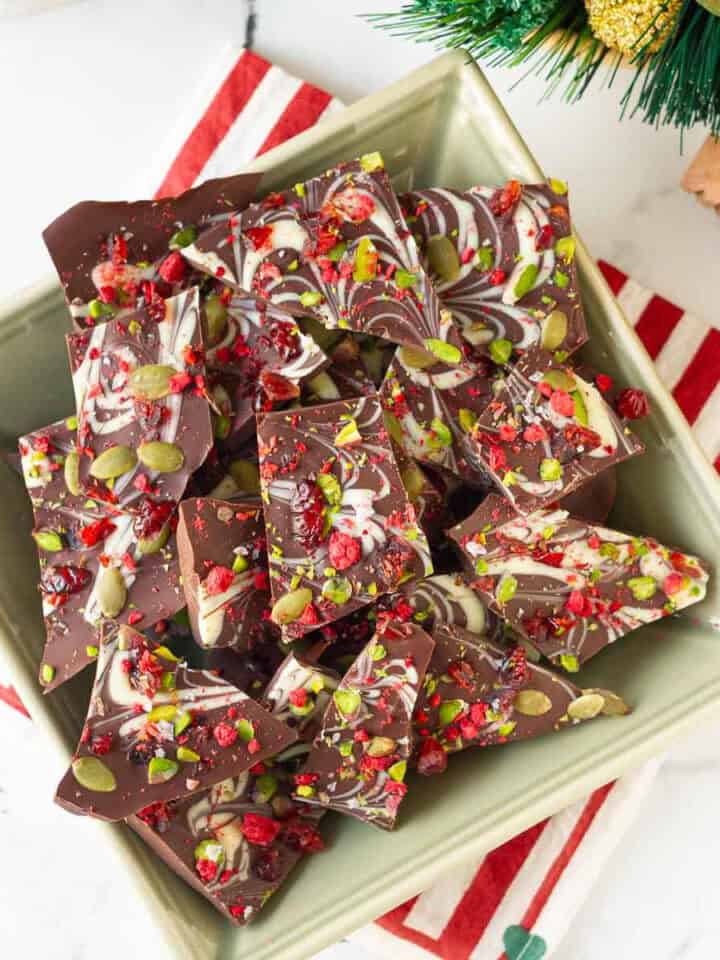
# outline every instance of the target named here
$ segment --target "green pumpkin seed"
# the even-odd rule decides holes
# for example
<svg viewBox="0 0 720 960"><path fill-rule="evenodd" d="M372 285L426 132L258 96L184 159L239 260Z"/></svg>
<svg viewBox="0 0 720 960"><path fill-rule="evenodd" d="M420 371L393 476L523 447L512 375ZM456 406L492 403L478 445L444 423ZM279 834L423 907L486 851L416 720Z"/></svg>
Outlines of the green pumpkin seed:
<svg viewBox="0 0 720 960"><path fill-rule="evenodd" d="M560 310L554 310L542 321L541 344L542 348L551 351L557 349L564 341L567 335L568 327L568 319L566 314Z"/></svg>
<svg viewBox="0 0 720 960"><path fill-rule="evenodd" d="M212 295L206 299L204 311L207 343L211 346L220 342L226 330L227 326L228 311L226 305L218 295Z"/></svg>
<svg viewBox="0 0 720 960"><path fill-rule="evenodd" d="M165 758L157 757L153 757L148 766L148 784L155 785L167 782L175 776L179 769L179 764L175 761Z"/></svg>
<svg viewBox="0 0 720 960"><path fill-rule="evenodd" d="M69 493L74 496L79 496L81 492L80 480L79 476L80 456L77 451L72 451L66 455L64 466L64 479L66 487Z"/></svg>
<svg viewBox="0 0 720 960"><path fill-rule="evenodd" d="M518 301L533 289L536 281L538 273L538 266L535 264L528 264L522 271L519 276L514 288L514 296Z"/></svg>
<svg viewBox="0 0 720 960"><path fill-rule="evenodd" d="M179 372L169 365L153 364L148 364L136 368L130 375L128 381L128 389L131 396L138 400L156 400L168 396L171 392L171 379Z"/></svg>
<svg viewBox="0 0 720 960"><path fill-rule="evenodd" d="M563 469L560 461L554 458L546 458L541 461L539 469L539 474L541 479L546 482L554 482L560 480L563 474Z"/></svg>
<svg viewBox="0 0 720 960"><path fill-rule="evenodd" d="M248 743L255 738L255 731L253 723L245 718L240 718L236 724L236 729L241 740L244 742Z"/></svg>
<svg viewBox="0 0 720 960"><path fill-rule="evenodd" d="M393 752L397 746L396 741L391 738L382 736L375 736L369 742L367 748L367 753L372 757L382 757L387 756Z"/></svg>
<svg viewBox="0 0 720 960"><path fill-rule="evenodd" d="M180 715L175 718L173 725L174 729L174 733L176 737L180 736L192 723L193 718L189 711L183 711Z"/></svg>
<svg viewBox="0 0 720 960"><path fill-rule="evenodd" d="M462 358L462 354L459 348L442 340L434 338L427 338L424 342L427 349L437 358L447 364L456 364L461 362Z"/></svg>
<svg viewBox="0 0 720 960"><path fill-rule="evenodd" d="M601 713L605 704L605 698L601 695L597 693L590 693L581 695L568 706L568 715L573 719L581 721L591 719Z"/></svg>
<svg viewBox="0 0 720 960"><path fill-rule="evenodd" d="M573 390L570 394L574 402L574 418L581 424L585 426L589 426L589 419L587 409L584 398L581 392L577 390Z"/></svg>
<svg viewBox="0 0 720 960"><path fill-rule="evenodd" d="M353 280L357 283L369 282L376 277L378 264L378 254L376 248L371 239L367 237L363 237L360 241L357 248L353 273Z"/></svg>
<svg viewBox="0 0 720 960"><path fill-rule="evenodd" d="M419 349L404 346L399 349L398 358L403 366L413 369L424 369L433 366L437 363L437 356Z"/></svg>
<svg viewBox="0 0 720 960"><path fill-rule="evenodd" d="M336 690L333 694L333 699L337 709L341 716L346 719L355 715L359 709L361 704L361 698L358 692L353 690Z"/></svg>
<svg viewBox="0 0 720 960"><path fill-rule="evenodd" d="M57 552L62 550L64 545L61 534L55 531L49 530L42 530L33 532L33 536L39 548L47 552Z"/></svg>
<svg viewBox="0 0 720 960"><path fill-rule="evenodd" d="M288 593L277 601L273 606L271 613L271 619L276 623L280 625L290 623L298 619L313 599L312 591L308 588L298 588Z"/></svg>
<svg viewBox="0 0 720 960"><path fill-rule="evenodd" d="M248 460L242 459L236 459L231 462L229 468L230 474L240 490L245 493L256 494L260 494L260 485L259 470L257 465Z"/></svg>
<svg viewBox="0 0 720 960"><path fill-rule="evenodd" d="M459 257L455 246L448 237L440 234L429 237L427 244L426 253L431 270L434 274L445 282L451 283L458 279L461 269Z"/></svg>
<svg viewBox="0 0 720 960"><path fill-rule="evenodd" d="M516 578L509 574L505 574L499 582L496 592L496 598L499 603L503 604L509 602L514 596L517 590L518 582Z"/></svg>
<svg viewBox="0 0 720 960"><path fill-rule="evenodd" d="M98 455L92 463L89 470L90 475L99 480L112 480L126 473L135 467L138 459L135 451L125 445L116 445L105 450Z"/></svg>
<svg viewBox="0 0 720 960"><path fill-rule="evenodd" d="M159 473L171 473L181 469L185 461L184 453L178 445L165 441L151 441L141 445L137 451L140 462L149 469Z"/></svg>
<svg viewBox="0 0 720 960"><path fill-rule="evenodd" d="M78 783L86 789L95 792L113 792L117 786L116 780L112 771L103 761L96 757L81 757L72 762L72 772Z"/></svg>
<svg viewBox="0 0 720 960"><path fill-rule="evenodd" d="M604 700L602 711L602 715L613 716L624 716L631 712L630 708L621 697L611 691L600 689L584 689L582 694L596 694L602 696Z"/></svg>
<svg viewBox="0 0 720 960"><path fill-rule="evenodd" d="M101 612L105 617L114 618L118 616L125 606L127 599L127 586L123 576L118 568L111 567L104 570L98 582L97 589L97 597Z"/></svg>
<svg viewBox="0 0 720 960"><path fill-rule="evenodd" d="M513 705L515 711L525 716L536 717L544 715L552 709L552 702L548 696L541 691L529 689L525 689L518 692Z"/></svg>
<svg viewBox="0 0 720 960"><path fill-rule="evenodd" d="M555 390L562 390L566 392L570 392L574 390L576 386L574 377L562 370L556 369L550 369L542 376L542 381L549 384Z"/></svg>
<svg viewBox="0 0 720 960"><path fill-rule="evenodd" d="M163 549L168 541L170 533L170 527L166 523L154 537L139 540L137 544L139 552L144 555L152 555L157 553Z"/></svg>

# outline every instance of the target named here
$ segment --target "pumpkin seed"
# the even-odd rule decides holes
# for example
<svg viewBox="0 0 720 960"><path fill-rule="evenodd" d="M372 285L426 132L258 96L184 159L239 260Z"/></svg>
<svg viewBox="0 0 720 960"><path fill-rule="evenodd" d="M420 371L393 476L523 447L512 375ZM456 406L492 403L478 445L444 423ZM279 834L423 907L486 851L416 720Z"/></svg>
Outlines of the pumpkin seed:
<svg viewBox="0 0 720 960"><path fill-rule="evenodd" d="M425 478L420 468L416 465L412 465L401 471L401 480L411 502L415 502L422 493L425 488Z"/></svg>
<svg viewBox="0 0 720 960"><path fill-rule="evenodd" d="M461 362L462 358L462 354L459 348L445 341L434 338L427 338L424 342L426 347L435 357L444 362L450 364L456 364Z"/></svg>
<svg viewBox="0 0 720 960"><path fill-rule="evenodd" d="M467 408L461 408L458 412L458 421L464 432L470 433L473 429L478 419L477 414Z"/></svg>
<svg viewBox="0 0 720 960"><path fill-rule="evenodd" d="M255 782L255 790L258 802L269 803L272 798L277 791L279 785L276 777L268 773L259 775Z"/></svg>
<svg viewBox="0 0 720 960"><path fill-rule="evenodd" d="M432 366L437 363L437 357L432 354L422 350L415 348L404 346L399 349L398 358L402 365L414 369L424 369Z"/></svg>
<svg viewBox="0 0 720 960"><path fill-rule="evenodd" d="M177 773L179 769L179 764L175 761L165 758L157 757L153 757L148 766L148 783L154 785L164 783L173 778Z"/></svg>
<svg viewBox="0 0 720 960"><path fill-rule="evenodd" d="M312 601L312 591L308 588L298 588L286 594L277 601L273 606L271 613L271 619L276 623L280 625L290 623L298 619L306 608Z"/></svg>
<svg viewBox="0 0 720 960"><path fill-rule="evenodd" d="M573 391L576 385L574 377L563 371L558 369L550 369L542 376L542 381L547 383L554 389L569 392Z"/></svg>
<svg viewBox="0 0 720 960"><path fill-rule="evenodd" d="M510 574L505 574L499 582L496 591L496 599L500 604L504 604L510 601L514 596L517 590L518 582L516 578Z"/></svg>
<svg viewBox="0 0 720 960"><path fill-rule="evenodd" d="M86 789L95 792L113 792L117 786L115 777L111 769L97 757L81 757L72 762L72 772L78 783Z"/></svg>
<svg viewBox="0 0 720 960"><path fill-rule="evenodd" d="M248 460L242 459L236 459L231 462L229 468L230 474L237 485L240 491L252 494L260 494L260 485L259 470L257 465Z"/></svg>
<svg viewBox="0 0 720 960"><path fill-rule="evenodd" d="M184 453L180 447L173 443L165 441L152 441L142 444L138 449L138 456L143 465L158 473L171 473L181 469L185 461Z"/></svg>
<svg viewBox="0 0 720 960"><path fill-rule="evenodd" d="M586 405L582 393L578 390L573 390L570 394L574 402L574 417L579 423L585 426L589 426L589 419Z"/></svg>
<svg viewBox="0 0 720 960"><path fill-rule="evenodd" d="M539 473L541 480L548 482L554 482L560 480L563 474L563 469L559 460L555 458L546 458L541 461L539 469Z"/></svg>
<svg viewBox="0 0 720 960"><path fill-rule="evenodd" d="M98 581L97 590L97 597L101 612L105 617L114 618L118 616L125 606L127 599L127 588L125 580L119 569L115 567L106 568Z"/></svg>
<svg viewBox="0 0 720 960"><path fill-rule="evenodd" d="M89 471L90 475L99 480L108 480L116 478L133 469L137 463L137 456L134 450L124 445L116 445L105 450L97 456L91 465Z"/></svg>
<svg viewBox="0 0 720 960"><path fill-rule="evenodd" d="M602 715L613 716L624 716L631 712L630 708L621 697L611 691L600 689L588 689L581 691L585 694L596 694L602 696L604 700L602 711Z"/></svg>
<svg viewBox="0 0 720 960"><path fill-rule="evenodd" d="M382 736L375 736L369 742L367 748L367 753L372 757L383 757L392 753L396 747L396 741L391 738Z"/></svg>
<svg viewBox="0 0 720 960"><path fill-rule="evenodd" d="M542 348L548 350L555 350L563 343L567 335L568 325L568 319L566 314L560 310L554 310L542 321L541 344Z"/></svg>
<svg viewBox="0 0 720 960"><path fill-rule="evenodd" d="M174 729L174 733L176 737L180 736L186 728L187 729L192 723L192 714L188 711L183 711L180 715L175 718L173 725Z"/></svg>
<svg viewBox="0 0 720 960"><path fill-rule="evenodd" d="M461 269L459 257L455 246L447 236L439 234L431 236L428 240L426 252L431 271L445 282L451 283L458 279Z"/></svg>
<svg viewBox="0 0 720 960"><path fill-rule="evenodd" d="M563 195L567 194L568 190L567 184L563 181L559 179L554 178L550 178L548 182L550 186L554 193L558 195Z"/></svg>
<svg viewBox="0 0 720 960"><path fill-rule="evenodd" d="M518 692L513 705L515 711L525 716L536 717L544 715L552 709L552 702L548 696L541 691L529 689L525 689Z"/></svg>
<svg viewBox="0 0 720 960"><path fill-rule="evenodd" d="M33 532L33 536L39 548L48 552L57 552L62 550L64 545L61 534L55 531L49 530L42 530Z"/></svg>
<svg viewBox="0 0 720 960"><path fill-rule="evenodd" d="M573 719L581 721L591 719L599 714L603 709L605 705L605 697L597 693L588 693L582 695L573 701L568 707L568 715Z"/></svg>
<svg viewBox="0 0 720 960"><path fill-rule="evenodd" d="M139 552L144 555L151 555L157 553L165 547L169 538L170 528L166 523L157 534L153 538L140 539L137 544Z"/></svg>
<svg viewBox="0 0 720 960"><path fill-rule="evenodd" d="M64 466L64 479L66 487L70 494L74 496L80 496L81 490L79 475L80 456L77 451L72 451L66 455Z"/></svg>
<svg viewBox="0 0 720 960"><path fill-rule="evenodd" d="M128 381L128 389L131 396L138 400L156 400L168 396L171 392L171 378L177 374L177 370L169 365L153 364L148 364L136 368L130 375Z"/></svg>
<svg viewBox="0 0 720 960"><path fill-rule="evenodd" d="M217 344L222 338L226 330L228 313L227 307L218 295L212 295L206 299L204 313L206 324L206 335L208 344L211 345Z"/></svg>

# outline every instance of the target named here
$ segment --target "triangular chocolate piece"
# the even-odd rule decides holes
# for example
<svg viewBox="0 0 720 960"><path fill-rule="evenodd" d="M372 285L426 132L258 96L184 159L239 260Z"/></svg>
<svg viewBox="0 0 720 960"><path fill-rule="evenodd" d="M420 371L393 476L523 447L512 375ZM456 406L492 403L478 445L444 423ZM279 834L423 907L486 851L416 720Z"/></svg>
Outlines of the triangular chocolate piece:
<svg viewBox="0 0 720 960"><path fill-rule="evenodd" d="M119 821L153 802L166 802L239 775L255 764L282 751L296 739L296 734L245 694L209 671L188 669L167 647L156 644L124 625L107 638L101 649L87 718L71 766L58 787L56 801L71 812Z"/></svg>

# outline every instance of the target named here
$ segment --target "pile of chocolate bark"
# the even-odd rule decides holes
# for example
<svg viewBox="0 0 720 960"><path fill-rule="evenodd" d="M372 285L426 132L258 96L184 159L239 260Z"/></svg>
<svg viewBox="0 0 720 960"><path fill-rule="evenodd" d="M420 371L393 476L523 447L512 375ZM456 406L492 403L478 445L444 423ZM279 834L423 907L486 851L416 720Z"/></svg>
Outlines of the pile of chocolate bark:
<svg viewBox="0 0 720 960"><path fill-rule="evenodd" d="M44 236L65 290L73 328L67 339L76 404L75 414L20 439L23 472L34 509L46 643L38 678L48 693L92 663L96 678L76 752L57 792L57 802L74 813L127 822L163 859L235 924L250 921L303 855L323 850L321 818L328 809L391 830L407 793L409 773L440 774L453 752L534 737L628 710L620 696L603 689L582 689L570 678L585 661L625 634L703 599L708 576L702 561L644 536L603 527L615 497L615 466L644 449L629 424L648 413L645 395L573 362L571 355L587 338L575 264L575 245L564 183L419 190L396 197L379 154L372 153L264 198L255 175L210 181L178 198L136 203L80 203L51 224Z"/></svg>

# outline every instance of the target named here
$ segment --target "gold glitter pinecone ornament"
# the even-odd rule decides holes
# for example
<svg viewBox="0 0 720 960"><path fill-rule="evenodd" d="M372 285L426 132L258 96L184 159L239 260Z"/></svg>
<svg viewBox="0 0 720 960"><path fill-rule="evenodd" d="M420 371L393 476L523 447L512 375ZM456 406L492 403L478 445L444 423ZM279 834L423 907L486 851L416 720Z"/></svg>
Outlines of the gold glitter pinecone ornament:
<svg viewBox="0 0 720 960"><path fill-rule="evenodd" d="M659 48L672 30L684 0L585 0L590 26L594 35L608 47L618 51L627 56L632 56L641 49L651 52Z"/></svg>

